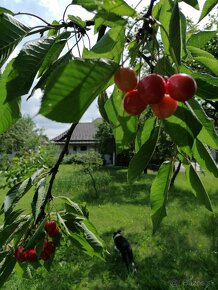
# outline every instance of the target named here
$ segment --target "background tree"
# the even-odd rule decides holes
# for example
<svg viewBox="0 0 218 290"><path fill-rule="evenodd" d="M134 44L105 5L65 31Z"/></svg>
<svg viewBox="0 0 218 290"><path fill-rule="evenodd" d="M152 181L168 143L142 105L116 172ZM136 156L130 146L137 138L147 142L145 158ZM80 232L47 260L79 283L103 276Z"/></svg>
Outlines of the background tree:
<svg viewBox="0 0 218 290"><path fill-rule="evenodd" d="M31 118L29 117L24 117L20 119L9 129L9 130L4 133L0 135L0 149L1 153L13 154L11 153L13 153L19 156L23 154L25 152L31 150L35 150L37 149L44 144L48 143L48 139L41 131L37 129L35 124Z"/></svg>
<svg viewBox="0 0 218 290"><path fill-rule="evenodd" d="M57 149L55 145L51 144L47 137L41 132L43 131L37 129L35 124L30 117L23 117L16 122L8 131L0 135L0 164L1 168L0 179L0 188L10 188L16 184L20 182L26 178L37 169L43 166L52 166L54 162L57 157Z"/></svg>
<svg viewBox="0 0 218 290"><path fill-rule="evenodd" d="M112 127L107 121L103 120L104 121L98 124L97 129L96 138L99 142L99 151L102 155L107 154L113 154L115 151L115 141L112 129Z"/></svg>

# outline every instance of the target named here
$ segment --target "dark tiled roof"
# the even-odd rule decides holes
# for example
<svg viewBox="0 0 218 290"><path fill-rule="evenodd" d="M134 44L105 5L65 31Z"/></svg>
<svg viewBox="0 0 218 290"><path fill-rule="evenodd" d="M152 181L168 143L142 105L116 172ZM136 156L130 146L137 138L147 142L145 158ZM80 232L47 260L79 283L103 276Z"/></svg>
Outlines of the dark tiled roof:
<svg viewBox="0 0 218 290"><path fill-rule="evenodd" d="M95 124L90 122L91 123L79 123L76 127L71 137L71 140L69 140L73 142L76 141L96 141L95 135L96 135L97 128ZM52 139L52 141L57 142L63 142L65 139L68 131L63 132L63 133Z"/></svg>

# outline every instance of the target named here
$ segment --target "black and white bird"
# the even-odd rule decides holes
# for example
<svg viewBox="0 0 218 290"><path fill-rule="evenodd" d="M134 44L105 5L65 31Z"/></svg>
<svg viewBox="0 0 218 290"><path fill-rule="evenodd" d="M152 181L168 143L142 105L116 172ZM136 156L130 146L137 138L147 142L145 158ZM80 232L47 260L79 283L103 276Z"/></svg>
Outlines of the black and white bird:
<svg viewBox="0 0 218 290"><path fill-rule="evenodd" d="M116 250L120 251L123 260L126 265L128 271L132 271L135 272L136 270L135 264L134 261L133 252L130 244L128 240L122 235L121 230L118 231L114 233L113 234L113 238Z"/></svg>

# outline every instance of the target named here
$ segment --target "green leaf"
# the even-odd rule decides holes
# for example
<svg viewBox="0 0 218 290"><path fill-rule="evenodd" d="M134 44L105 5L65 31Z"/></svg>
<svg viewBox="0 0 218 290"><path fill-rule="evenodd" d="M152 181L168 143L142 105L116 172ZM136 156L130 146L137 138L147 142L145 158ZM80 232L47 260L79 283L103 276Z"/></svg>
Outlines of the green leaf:
<svg viewBox="0 0 218 290"><path fill-rule="evenodd" d="M156 177L155 178L152 184L150 192L151 211L151 215L153 226L153 234L157 231L163 218L167 215L166 211L166 207L168 192L170 185L172 173L173 165L172 167L172 162L164 162L161 166Z"/></svg>
<svg viewBox="0 0 218 290"><path fill-rule="evenodd" d="M13 17L14 13L12 11L7 9L3 7L0 7L0 14L4 14L3 13L12 15Z"/></svg>
<svg viewBox="0 0 218 290"><path fill-rule="evenodd" d="M199 102L192 98L192 99L188 101L189 106L190 106L193 111L194 114L198 119L202 125L203 127L199 133L197 137L201 142L208 145L217 150L218 150L218 136L216 133L214 125L214 120L209 118L204 111L202 107Z"/></svg>
<svg viewBox="0 0 218 290"><path fill-rule="evenodd" d="M33 222L32 217L31 215L27 216L25 221L21 224L20 223L18 228L12 237L14 244L15 247L17 245L20 244L21 240L25 235L30 227L32 223Z"/></svg>
<svg viewBox="0 0 218 290"><path fill-rule="evenodd" d="M107 95L106 91L103 91L98 97L98 108L102 118L109 123L109 121L105 108L105 103L106 103L108 99L108 95Z"/></svg>
<svg viewBox="0 0 218 290"><path fill-rule="evenodd" d="M37 220L38 217L40 212L40 209L43 203L45 197L46 183L46 178L42 178L38 183L36 189L33 199L31 203L32 211L34 219L35 220Z"/></svg>
<svg viewBox="0 0 218 290"><path fill-rule="evenodd" d="M82 28L85 28L86 26L86 22L82 20L79 16L69 15L68 14L68 18L74 23L78 26Z"/></svg>
<svg viewBox="0 0 218 290"><path fill-rule="evenodd" d="M187 45L199 48L205 47L203 46L207 44L208 40L209 41L214 37L216 36L217 32L218 31L199 31L199 32L192 34L190 38L189 37Z"/></svg>
<svg viewBox="0 0 218 290"><path fill-rule="evenodd" d="M63 219L59 213L58 216L58 223L61 229L63 234L65 234L75 246L83 251L87 254L91 256L95 255L102 259L102 255L98 253L100 252L99 251L95 251L91 245L86 239L85 234L84 236L84 231L81 227L81 226L75 224L75 216L70 214L65 215L64 214ZM76 221L79 222L80 218ZM68 227L69 224L69 229Z"/></svg>
<svg viewBox="0 0 218 290"><path fill-rule="evenodd" d="M154 72L162 75L170 76L176 73L174 68L172 66L168 58L164 56L165 57L163 57L158 60L156 65L154 69Z"/></svg>
<svg viewBox="0 0 218 290"><path fill-rule="evenodd" d="M210 58L211 59L215 59L215 57L213 55L206 51L196 47L192 46L188 46L188 50L190 51L193 56L202 57Z"/></svg>
<svg viewBox="0 0 218 290"><path fill-rule="evenodd" d="M179 8L178 3L176 0L173 8L170 20L169 33L169 42L171 54L174 61L175 61L176 58L177 65L181 63L181 43L182 43L181 39L182 35L181 36L180 17L180 12Z"/></svg>
<svg viewBox="0 0 218 290"><path fill-rule="evenodd" d="M24 218L21 218L12 222L11 224L7 224L7 225L1 228L0 233L0 248L1 248L6 244L7 244L14 238L15 232L17 232L22 225L22 223L26 221L26 217L22 217Z"/></svg>
<svg viewBox="0 0 218 290"><path fill-rule="evenodd" d="M93 11L96 10L101 11L99 10L104 10L108 12L116 14L120 16L128 16L132 17L136 15L136 11L128 5L125 1L121 0L113 0L115 1L107 0L103 0L105 1L99 0L74 0L72 4L76 4L80 5L85 8L89 11Z"/></svg>
<svg viewBox="0 0 218 290"><path fill-rule="evenodd" d="M16 99L16 100L10 102L6 102L6 88L7 78L12 66L13 61L9 62L0 78L0 114L1 118L0 127L0 134L4 133L5 132L21 117L20 106L20 99Z"/></svg>
<svg viewBox="0 0 218 290"><path fill-rule="evenodd" d="M120 16L126 16L133 17L137 15L136 11L125 2L126 1L120 0L115 0L113 1L109 0L105 0L102 7L101 8L108 12L116 14Z"/></svg>
<svg viewBox="0 0 218 290"><path fill-rule="evenodd" d="M159 127L155 127L152 131L149 137L146 141L140 148L139 150L133 157L130 161L128 171L127 177L129 182L133 183L136 179L143 171L147 166L152 156L155 149L158 138L160 128Z"/></svg>
<svg viewBox="0 0 218 290"><path fill-rule="evenodd" d="M201 14L198 22L200 22L205 16L209 14L209 13L217 4L217 0L207 0L204 2L204 6L203 6Z"/></svg>
<svg viewBox="0 0 218 290"><path fill-rule="evenodd" d="M114 136L116 141L116 146L117 152L120 152L125 149L129 147L129 143L135 138L137 126L137 120L135 116L131 116L126 113L123 109L123 104L122 106L123 98L123 93L115 87L110 99L107 100L105 104L105 110L107 114L109 120L112 125L113 129Z"/></svg>
<svg viewBox="0 0 218 290"><path fill-rule="evenodd" d="M104 244L99 236L97 231L93 224L87 219L83 211L87 212L87 208L83 205L83 209L76 203L72 201L68 198L64 196L59 197L68 203L65 203L66 214L63 215L57 214L58 218L58 223L61 229L62 233L66 236L79 248L91 256L95 255L102 259L103 257Z"/></svg>
<svg viewBox="0 0 218 290"><path fill-rule="evenodd" d="M95 32L97 32L102 25L111 27L118 26L122 26L126 25L127 21L127 20L122 18L122 17L117 15L113 13L107 12L109 11L100 10L96 15L94 19L95 23Z"/></svg>
<svg viewBox="0 0 218 290"><path fill-rule="evenodd" d="M75 0L71 2L73 3L71 4L79 5L83 7L89 11L93 11L98 9L98 7L102 5L102 1L100 0L93 0L95 1L89 0Z"/></svg>
<svg viewBox="0 0 218 290"><path fill-rule="evenodd" d="M16 19L8 14L0 14L0 67L3 65L13 51L17 45L27 34L30 30L30 28L24 25Z"/></svg>
<svg viewBox="0 0 218 290"><path fill-rule="evenodd" d="M185 170L187 181L189 182L191 189L193 193L198 199L208 210L213 211L210 199L207 192L206 191L200 178L190 161L186 160L182 160L184 167L185 165Z"/></svg>
<svg viewBox="0 0 218 290"><path fill-rule="evenodd" d="M83 231L83 234L86 240L91 246L94 250L96 252L102 252L102 251L104 247L103 242L100 237L99 237L97 232L95 228L91 222L87 219L86 219L76 222L76 226L80 228L79 229Z"/></svg>
<svg viewBox="0 0 218 290"><path fill-rule="evenodd" d="M4 211L6 216L7 212L10 212L15 205L30 189L33 185L36 179L44 170L45 169L39 169L29 178L19 183L9 190L4 200Z"/></svg>
<svg viewBox="0 0 218 290"><path fill-rule="evenodd" d="M6 251L2 251L1 249L0 254L0 265L1 263L5 258L6 257L8 252Z"/></svg>
<svg viewBox="0 0 218 290"><path fill-rule="evenodd" d="M52 28L48 30L48 34L46 35L51 36L57 36L58 33L58 29ZM55 26L54 27L59 25L59 22L55 20L51 23L53 25L51 26Z"/></svg>
<svg viewBox="0 0 218 290"><path fill-rule="evenodd" d="M186 36L187 38L187 28L186 17L180 10L180 17L181 33L181 50L182 58L185 58L187 55L187 46L186 48L187 41Z"/></svg>
<svg viewBox="0 0 218 290"><path fill-rule="evenodd" d="M111 28L94 46L90 51L85 48L83 51L83 57L86 58L108 58L113 60L117 63L121 62L120 61L121 55L122 54L125 41L125 28L121 26L116 26L118 27Z"/></svg>
<svg viewBox="0 0 218 290"><path fill-rule="evenodd" d="M44 228L46 221L46 219L44 219L39 225L34 233L28 241L26 245L26 248L30 248L35 246L38 243L43 240L44 240L45 234L45 232Z"/></svg>
<svg viewBox="0 0 218 290"><path fill-rule="evenodd" d="M5 216L4 225L4 226L12 224L18 217L20 214L24 212L24 209L20 209L16 210L12 211L11 210L10 215Z"/></svg>
<svg viewBox="0 0 218 290"><path fill-rule="evenodd" d="M214 160L208 147L202 143L197 139L195 139L194 144L192 149L193 151L193 156L202 169L206 170L207 172L213 174L217 179L218 175L218 169L215 161Z"/></svg>
<svg viewBox="0 0 218 290"><path fill-rule="evenodd" d="M69 37L71 35L70 32L64 32L58 36L47 52L42 63L38 73L38 77L40 77L46 70L50 68L53 63L57 60L60 54L64 48Z"/></svg>
<svg viewBox="0 0 218 290"><path fill-rule="evenodd" d="M49 50L55 42L54 38L48 37L50 38L42 38L39 40L27 43L22 49L18 55L13 62L12 71L9 73L7 87L7 100L10 101L16 99L16 98L28 93L31 87L37 72L41 65Z"/></svg>
<svg viewBox="0 0 218 290"><path fill-rule="evenodd" d="M177 110L175 114L170 117L163 120L164 127L166 131L177 145L181 149L190 157L192 156L191 148L192 148L194 140L198 135L201 129L202 129L202 125L200 123L194 116L190 110L184 105L180 103Z"/></svg>
<svg viewBox="0 0 218 290"><path fill-rule="evenodd" d="M118 65L111 61L93 60L85 59L87 60L74 59L57 67L52 73L47 83L42 101L42 105L40 111L41 114L53 120L61 122L78 122L86 110L92 102L101 92L116 70Z"/></svg>
<svg viewBox="0 0 218 290"><path fill-rule="evenodd" d="M78 203L76 203L72 201L68 198L64 196L60 196L58 197L68 202L66 203L65 204L66 213L67 212L76 216L82 216L82 217L84 216L83 212Z"/></svg>
<svg viewBox="0 0 218 290"><path fill-rule="evenodd" d="M84 217L84 215L78 204L74 203L72 204L74 205L70 205L66 203L65 204L65 208L66 212L71 214L75 216L76 217L81 216L79 217Z"/></svg>
<svg viewBox="0 0 218 290"><path fill-rule="evenodd" d="M171 1L169 0L164 0L162 3L159 18L159 20L164 28L164 30L161 26L161 36L164 47L164 51L166 55L170 55L170 44L169 39L170 21L172 13L173 5Z"/></svg>
<svg viewBox="0 0 218 290"><path fill-rule="evenodd" d="M9 190L4 200L4 210L5 214L10 211L21 197L25 195L25 193L29 191L29 190L32 186L33 185L31 179L29 178L19 183Z"/></svg>
<svg viewBox="0 0 218 290"><path fill-rule="evenodd" d="M16 260L14 256L12 251L10 251L7 255L3 263L1 264L0 265L0 289L8 279L13 270L16 263Z"/></svg>
<svg viewBox="0 0 218 290"><path fill-rule="evenodd" d="M68 52L53 63L47 70L40 78L39 80L32 90L29 96L28 95L28 99L33 96L34 92L38 89L42 89L43 90L46 84L46 83L50 77L52 72L58 67L64 63L68 63L69 60L72 60L72 56L71 52L72 51Z"/></svg>
<svg viewBox="0 0 218 290"><path fill-rule="evenodd" d="M156 124L157 119L154 117L150 117L152 118L148 118L144 123L142 127L138 130L135 141L135 151L138 152L141 147L144 143L148 141Z"/></svg>
<svg viewBox="0 0 218 290"><path fill-rule="evenodd" d="M199 7L198 0L180 0L180 2L184 2L189 5L198 10L199 10Z"/></svg>
<svg viewBox="0 0 218 290"><path fill-rule="evenodd" d="M202 64L214 74L217 76L218 76L218 60L214 58L209 58L204 56L200 56L198 57L194 57L194 59Z"/></svg>

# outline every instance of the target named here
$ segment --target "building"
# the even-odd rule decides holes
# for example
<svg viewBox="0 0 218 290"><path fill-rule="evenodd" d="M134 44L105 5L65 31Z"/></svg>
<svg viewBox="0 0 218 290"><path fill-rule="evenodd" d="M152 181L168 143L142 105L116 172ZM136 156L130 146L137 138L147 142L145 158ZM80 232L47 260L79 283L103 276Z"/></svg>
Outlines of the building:
<svg viewBox="0 0 218 290"><path fill-rule="evenodd" d="M68 153L70 154L79 153L83 153L92 150L97 151L98 149L98 139L97 141L95 137L97 130L97 126L95 122L90 122L88 123L78 123L71 137L68 149ZM66 140L66 137L67 131L63 132L63 133L52 139L52 142L60 147L60 150L62 150Z"/></svg>

